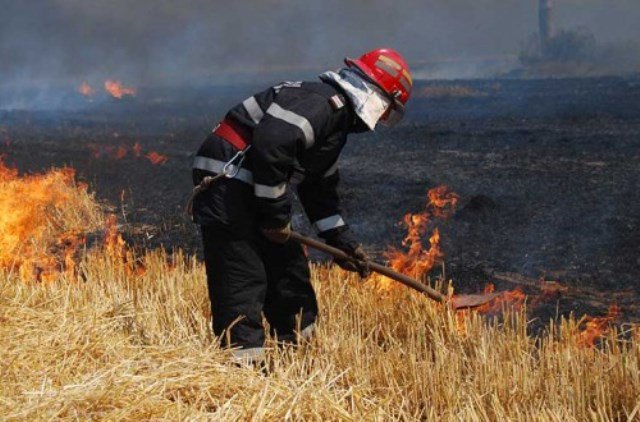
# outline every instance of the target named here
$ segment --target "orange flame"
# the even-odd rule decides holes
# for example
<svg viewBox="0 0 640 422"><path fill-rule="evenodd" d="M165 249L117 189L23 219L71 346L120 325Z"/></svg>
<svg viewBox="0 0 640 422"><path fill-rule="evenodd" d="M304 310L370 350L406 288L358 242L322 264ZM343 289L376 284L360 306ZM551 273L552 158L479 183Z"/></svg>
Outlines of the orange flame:
<svg viewBox="0 0 640 422"><path fill-rule="evenodd" d="M513 290L504 292L499 296L491 301L474 309L465 309L456 311L456 327L458 334L462 337L466 337L467 333L467 319L471 313L478 313L482 314L495 315L506 309L511 309L516 311L520 311L526 300L526 296L523 291L518 288ZM491 293L495 292L495 285L490 283L485 286L484 293Z"/></svg>
<svg viewBox="0 0 640 422"><path fill-rule="evenodd" d="M125 96L135 96L136 92L135 88L128 87L124 87L121 82L112 80L106 80L104 84L105 90L112 96L117 99L121 99Z"/></svg>
<svg viewBox="0 0 640 422"><path fill-rule="evenodd" d="M89 148L93 157L97 159L106 158L120 160L126 157L130 152L133 157L146 159L154 165L161 165L167 162L169 158L165 155L155 151L151 151L145 154L139 142L136 142L133 147L129 148L125 146L120 146L116 147L112 145L90 145Z"/></svg>
<svg viewBox="0 0 640 422"><path fill-rule="evenodd" d="M603 317L596 317L584 316L581 320L585 325L584 329L578 334L577 345L584 347L593 347L598 339L607 334L610 330L610 324L620 319L621 311L617 305L612 305L609 309L607 315Z"/></svg>
<svg viewBox="0 0 640 422"><path fill-rule="evenodd" d="M128 244L123 238L121 234L118 230L116 215L111 214L108 217L105 224L105 232L104 246L107 256L114 260L121 261L127 274L141 276L146 273L146 269L143 263L136 259ZM122 194L124 196L124 190Z"/></svg>
<svg viewBox="0 0 640 422"><path fill-rule="evenodd" d="M118 230L117 225L117 217L112 214L107 217L105 224L105 233L104 242L105 250L109 255L124 258L126 254L126 244Z"/></svg>
<svg viewBox="0 0 640 422"><path fill-rule="evenodd" d="M385 254L392 269L417 279L421 279L432 270L435 265L442 262L444 255L440 248L440 236L438 228L434 228L429 239L429 249L424 249L422 240L434 218L447 218L452 214L459 199L458 195L448 190L447 186L439 186L428 191L428 199L424 212L417 214L405 214L402 223L407 228L407 234L401 244L409 249L405 251L394 248L388 250ZM375 279L382 289L390 289L393 281L385 277L376 275Z"/></svg>
<svg viewBox="0 0 640 422"><path fill-rule="evenodd" d="M485 314L497 314L507 307L517 311L521 310L525 302L526 296L524 292L521 289L517 288L516 289L502 292L501 295L490 302L483 305L476 309L477 312ZM495 284L490 283L485 286L484 293L491 293L495 292Z"/></svg>
<svg viewBox="0 0 640 422"><path fill-rule="evenodd" d="M76 268L75 257L77 249L86 242L81 229L60 229L50 215L50 211L58 211L68 201L72 201L77 195L79 189L84 189L74 183L75 170L68 168L52 170L44 174L19 177L16 169L9 168L0 159L0 270L8 271L18 275L22 281L50 281L62 273L73 274Z"/></svg>
<svg viewBox="0 0 640 422"><path fill-rule="evenodd" d="M82 95L86 97L88 97L92 96L95 92L93 88L85 81L78 88L78 92Z"/></svg>
<svg viewBox="0 0 640 422"><path fill-rule="evenodd" d="M122 146L121 146L116 149L115 156L116 159L122 159L126 156L128 152L126 148Z"/></svg>
<svg viewBox="0 0 640 422"><path fill-rule="evenodd" d="M168 157L157 152L153 151L152 151L145 156L152 164L156 165L160 165L165 163L168 159Z"/></svg>

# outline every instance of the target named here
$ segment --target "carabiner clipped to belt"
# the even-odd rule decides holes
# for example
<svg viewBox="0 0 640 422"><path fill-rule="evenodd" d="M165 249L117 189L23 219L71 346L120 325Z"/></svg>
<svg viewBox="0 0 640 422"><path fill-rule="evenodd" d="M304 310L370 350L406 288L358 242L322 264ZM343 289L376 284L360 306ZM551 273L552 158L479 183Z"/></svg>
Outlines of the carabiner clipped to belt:
<svg viewBox="0 0 640 422"><path fill-rule="evenodd" d="M246 154L252 146L250 144L245 148L237 152L230 160L226 162L222 169L222 172L214 176L205 176L198 185L194 187L186 206L186 210L187 214L193 217L193 202L196 196L202 192L207 190L216 182L223 177L231 179L235 177L240 170L242 164L246 158Z"/></svg>
<svg viewBox="0 0 640 422"><path fill-rule="evenodd" d="M248 145L245 149L239 151L225 164L223 168L222 173L225 177L230 178L234 178L238 173L242 164L246 157L246 153L250 150L251 146L252 145Z"/></svg>

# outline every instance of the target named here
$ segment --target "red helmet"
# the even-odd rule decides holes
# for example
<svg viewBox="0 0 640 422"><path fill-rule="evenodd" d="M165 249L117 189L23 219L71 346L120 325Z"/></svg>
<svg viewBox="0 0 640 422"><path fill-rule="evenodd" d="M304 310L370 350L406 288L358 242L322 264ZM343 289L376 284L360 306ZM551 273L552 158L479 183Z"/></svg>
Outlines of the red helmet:
<svg viewBox="0 0 640 422"><path fill-rule="evenodd" d="M412 86L412 78L407 63L397 51L387 48L381 48L366 53L357 59L345 58L345 63L350 67L356 67L369 77L372 81L386 92L390 96L394 103L396 109L401 110L409 99Z"/></svg>

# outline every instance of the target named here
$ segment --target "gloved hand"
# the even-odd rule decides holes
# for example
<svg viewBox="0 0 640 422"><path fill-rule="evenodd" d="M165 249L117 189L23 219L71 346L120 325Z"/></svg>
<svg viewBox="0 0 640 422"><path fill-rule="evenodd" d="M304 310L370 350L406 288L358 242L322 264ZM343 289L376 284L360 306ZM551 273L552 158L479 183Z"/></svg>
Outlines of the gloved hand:
<svg viewBox="0 0 640 422"><path fill-rule="evenodd" d="M281 244L286 243L289 239L291 235L291 225L290 223L285 226L278 228L265 228L261 229L262 234L271 241L275 243Z"/></svg>
<svg viewBox="0 0 640 422"><path fill-rule="evenodd" d="M361 278L366 278L372 273L367 262L371 259L360 244L355 249L349 252L344 251L357 260L357 261L344 260L336 258L334 258L334 262L342 268L348 271L355 272L359 274Z"/></svg>
<svg viewBox="0 0 640 422"><path fill-rule="evenodd" d="M338 229L329 234L324 236L327 244L341 250L357 260L357 261L344 260L335 258L334 262L342 268L348 271L357 272L363 279L369 276L371 272L368 265L369 257L366 253L361 245L354 239L352 234L349 229Z"/></svg>

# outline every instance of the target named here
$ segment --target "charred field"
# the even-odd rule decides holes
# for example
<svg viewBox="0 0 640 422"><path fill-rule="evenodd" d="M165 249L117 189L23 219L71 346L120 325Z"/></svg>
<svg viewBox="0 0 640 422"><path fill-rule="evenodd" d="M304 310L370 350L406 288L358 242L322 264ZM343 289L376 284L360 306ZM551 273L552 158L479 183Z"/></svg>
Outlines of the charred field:
<svg viewBox="0 0 640 422"><path fill-rule="evenodd" d="M397 224L406 212L418 212L424 207L427 189L444 184L462 197L453 217L437 222L446 259L442 270L460 292L476 292L493 282L498 290L519 287L533 296L541 291L541 280L563 285L533 313L545 320L558 313L603 314L611 304L619 304L625 321L638 321L640 314L635 305L640 297L640 196L640 77L622 78L444 81L418 83L406 119L399 127L351 137L340 162L343 204L348 221L367 248L382 258L388 246L400 246L405 230ZM135 97L88 99L68 93L57 109L0 111L0 150L5 160L27 174L62 165L74 166L80 179L88 183L103 204L117 215L127 242L139 248L181 248L199 255L199 234L182 211L191 189L190 166L195 150L228 107L263 87L244 85L190 90L141 88ZM306 232L305 218L298 214L294 222Z"/></svg>

